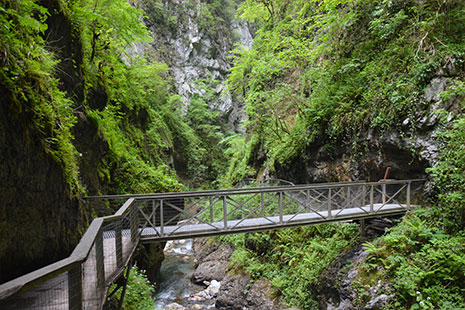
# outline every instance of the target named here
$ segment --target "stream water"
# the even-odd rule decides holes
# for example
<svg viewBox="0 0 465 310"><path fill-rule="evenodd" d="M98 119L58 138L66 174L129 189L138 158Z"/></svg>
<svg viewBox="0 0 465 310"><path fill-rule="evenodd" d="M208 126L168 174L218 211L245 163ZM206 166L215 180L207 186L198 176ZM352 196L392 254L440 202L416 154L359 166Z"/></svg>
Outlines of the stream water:
<svg viewBox="0 0 465 310"><path fill-rule="evenodd" d="M201 292L205 288L191 283L190 278L194 270L194 259L192 245L192 238L185 240L168 241L164 250L165 255L165 259L162 264L160 272L161 279L160 284L160 288L156 297L155 310L188 309L215 309L210 300L206 300L202 298L198 298L197 293Z"/></svg>

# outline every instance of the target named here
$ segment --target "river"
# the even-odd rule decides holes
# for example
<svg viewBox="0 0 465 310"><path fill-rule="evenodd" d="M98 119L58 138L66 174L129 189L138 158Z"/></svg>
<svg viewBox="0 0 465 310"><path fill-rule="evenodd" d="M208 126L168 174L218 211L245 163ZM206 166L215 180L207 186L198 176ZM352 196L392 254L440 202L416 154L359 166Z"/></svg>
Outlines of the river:
<svg viewBox="0 0 465 310"><path fill-rule="evenodd" d="M160 272L160 288L156 297L155 310L199 310L214 309L214 301L203 297L205 291L203 286L196 285L191 282L190 278L194 270L194 259L192 245L193 239L177 240L167 242L164 251L165 255L165 259L162 264Z"/></svg>

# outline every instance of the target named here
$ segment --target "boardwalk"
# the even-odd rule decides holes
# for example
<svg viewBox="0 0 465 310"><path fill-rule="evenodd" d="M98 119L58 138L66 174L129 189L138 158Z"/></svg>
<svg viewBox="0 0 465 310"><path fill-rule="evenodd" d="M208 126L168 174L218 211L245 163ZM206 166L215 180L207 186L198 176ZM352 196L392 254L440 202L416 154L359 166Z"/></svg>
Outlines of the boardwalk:
<svg viewBox="0 0 465 310"><path fill-rule="evenodd" d="M95 219L70 257L4 284L0 286L0 309L16 309L102 309L111 284L124 272L137 246L141 243L157 242L176 239L248 232L367 218L376 216L400 214L412 207L411 184L419 180L407 180L366 183L334 183L191 192L135 195L129 196L101 196L102 199L119 198L127 199L123 206L112 216Z"/></svg>

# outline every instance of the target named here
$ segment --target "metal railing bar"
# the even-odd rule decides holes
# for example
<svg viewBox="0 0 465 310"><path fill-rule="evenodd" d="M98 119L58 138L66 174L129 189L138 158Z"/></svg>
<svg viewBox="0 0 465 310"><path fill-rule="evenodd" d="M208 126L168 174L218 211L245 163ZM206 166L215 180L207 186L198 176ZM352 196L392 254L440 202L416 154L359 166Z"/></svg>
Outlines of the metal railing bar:
<svg viewBox="0 0 465 310"><path fill-rule="evenodd" d="M164 196L160 198L165 199L165 196L174 197L178 196L182 196L186 197L186 194L197 193L201 196L217 195L222 196L231 192L242 192L258 190L270 188L278 189L307 187L313 185L318 186L322 186L336 184L345 184L358 183L362 181L348 181L346 182L337 182L319 183L307 184L287 185L272 187L259 187L245 188L225 189L209 190L177 192L154 193L134 194L119 194L111 195L89 196L83 198L86 199L126 199L133 198L137 199L144 198L156 198L159 196Z"/></svg>
<svg viewBox="0 0 465 310"><path fill-rule="evenodd" d="M311 191L315 192L318 195L314 196L310 194L310 190L309 189L307 196L312 199L312 200L323 204L324 202L323 200L319 200L320 197L326 198L326 197L324 192L319 192L313 189L311 189Z"/></svg>
<svg viewBox="0 0 465 310"><path fill-rule="evenodd" d="M312 212L311 213L315 213L321 217L323 218L327 218L321 214L317 211L312 208L310 203L308 206L307 204L303 204L295 198L290 195L286 197L288 197L290 198L299 205L300 210L304 211L304 212L298 212L298 213L293 215L292 217L287 220L290 221L295 217L300 214L308 213L310 212L306 212L306 211L311 210Z"/></svg>
<svg viewBox="0 0 465 310"><path fill-rule="evenodd" d="M268 200L265 201L264 199L264 203L263 206L266 206L267 205L277 197L278 197L278 193L275 193L272 195L271 196Z"/></svg>
<svg viewBox="0 0 465 310"><path fill-rule="evenodd" d="M304 184L292 186L270 187L262 187L241 189L221 190L210 190L190 192L180 192L160 193L138 194L119 195L89 196L84 198L89 199L115 199L132 198L140 200L143 199L161 199L180 198L178 197L186 198L231 195L239 195L245 193L275 192L286 191L286 190L293 191L297 189L323 189L354 186L388 184L401 184L409 182L422 182L427 180L425 179L410 179L408 180L390 180L374 182L362 182L358 181L352 182L336 182L324 183Z"/></svg>
<svg viewBox="0 0 465 310"><path fill-rule="evenodd" d="M154 213L155 213L158 208L156 209L153 208L151 214L147 216L143 210L141 209L139 209L139 213L142 214L145 219L145 222L149 224L150 224L150 226L154 228L156 227L155 225L152 221Z"/></svg>
<svg viewBox="0 0 465 310"><path fill-rule="evenodd" d="M228 196L226 202L227 206L228 204L233 207L233 209L226 213L226 218L232 214L236 211L239 210L243 212L244 213L248 213L249 211L242 208L242 207L246 207L245 206L241 204L237 204L237 202L232 199ZM231 199L232 201L232 202L230 201Z"/></svg>
<svg viewBox="0 0 465 310"><path fill-rule="evenodd" d="M359 194L354 195L352 199L351 198L349 202L347 202L345 206L341 206L338 204L341 208L339 212L335 215L334 216L336 217L343 211L348 208L352 208L351 207L352 203L356 200L361 197L361 193L357 193ZM354 206L356 207L352 207L353 208L357 208L365 212L366 212L363 208L363 206Z"/></svg>
<svg viewBox="0 0 465 310"><path fill-rule="evenodd" d="M188 207L187 209L183 209L170 202L168 201L170 200L163 200L163 207L168 206L180 212L176 215L172 217L167 221L164 222L164 226L170 226L167 224L169 224L177 220L179 221L182 220L180 216L184 214L188 216L188 218L184 220L190 220L195 218L195 213L189 213L190 210L193 209L193 206ZM164 210L165 215L167 210Z"/></svg>
<svg viewBox="0 0 465 310"><path fill-rule="evenodd" d="M243 222L247 219L249 218L249 216L255 213L256 213L257 210L261 209L262 205L260 204L250 212L242 219L237 223L235 223L237 224L233 226L229 229L233 229Z"/></svg>
<svg viewBox="0 0 465 310"><path fill-rule="evenodd" d="M198 213L192 216L191 218L187 219L188 220L196 219L197 220L214 228L217 230L220 229L218 228L212 224L205 221L198 217L200 214L210 209L206 208L204 208ZM171 235L173 234L182 227L188 225L186 221L185 223L178 224L177 227L178 228L176 228L167 235ZM183 210L175 206L170 204L171 206L179 211L183 211Z"/></svg>
<svg viewBox="0 0 465 310"><path fill-rule="evenodd" d="M241 208L243 207L246 208L245 204L251 200L252 199L256 197L256 196L261 193L255 193L245 201L246 202L241 203L230 197L228 197L229 201L235 202L237 206L241 211L246 212L248 212ZM230 205L235 206L233 203L229 202Z"/></svg>
<svg viewBox="0 0 465 310"><path fill-rule="evenodd" d="M375 211L375 213L379 211L390 202L393 201L393 200L403 189L407 187L407 184L406 184L402 186L396 193L391 196L388 195L383 192L382 193L379 189L375 189L379 192L389 198L389 199L385 201L377 211ZM395 204L397 204L402 207L403 207L402 204L400 204L397 200L394 202L398 202Z"/></svg>

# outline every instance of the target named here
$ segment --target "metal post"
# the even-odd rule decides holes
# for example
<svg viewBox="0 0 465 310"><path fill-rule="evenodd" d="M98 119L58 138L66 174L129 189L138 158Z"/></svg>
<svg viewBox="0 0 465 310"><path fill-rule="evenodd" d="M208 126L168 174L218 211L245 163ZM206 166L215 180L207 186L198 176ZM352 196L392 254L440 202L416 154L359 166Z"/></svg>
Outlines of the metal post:
<svg viewBox="0 0 465 310"><path fill-rule="evenodd" d="M82 266L80 263L77 267L68 271L68 309L73 310L82 310Z"/></svg>
<svg viewBox="0 0 465 310"><path fill-rule="evenodd" d="M95 242L96 260L96 267L97 283L97 287L102 288L105 286L105 275L104 262L103 241L103 235L101 229L97 234Z"/></svg>
<svg viewBox="0 0 465 310"><path fill-rule="evenodd" d="M382 184L382 203L385 204L386 202L386 184Z"/></svg>
<svg viewBox="0 0 465 310"><path fill-rule="evenodd" d="M366 185L362 185L362 206L365 206L366 200Z"/></svg>
<svg viewBox="0 0 465 310"><path fill-rule="evenodd" d="M282 192L279 192L279 218L280 224L283 224L283 213L282 196Z"/></svg>
<svg viewBox="0 0 465 310"><path fill-rule="evenodd" d="M130 224L131 240L132 242L136 242L137 238L138 221L138 217L137 213L138 211L137 208L139 207L134 204L131 208L129 216Z"/></svg>
<svg viewBox="0 0 465 310"><path fill-rule="evenodd" d="M308 190L304 191L306 192L305 207L305 210L308 211L311 209L310 200L310 191Z"/></svg>
<svg viewBox="0 0 465 310"><path fill-rule="evenodd" d="M163 206L164 208L163 200L160 200L160 236L163 236L164 234L164 213Z"/></svg>
<svg viewBox="0 0 465 310"><path fill-rule="evenodd" d="M328 190L328 203L327 201L328 207L327 205L328 209L328 218L331 218L332 216L331 212L332 206L332 192L330 187Z"/></svg>
<svg viewBox="0 0 465 310"><path fill-rule="evenodd" d="M154 200L152 200L152 221L153 227L155 230L156 224L156 201Z"/></svg>
<svg viewBox="0 0 465 310"><path fill-rule="evenodd" d="M262 191L261 196L261 216L264 217L265 217L265 213L264 198L264 194Z"/></svg>
<svg viewBox="0 0 465 310"><path fill-rule="evenodd" d="M408 182L407 187L407 208L410 208L410 196L411 186L411 182Z"/></svg>
<svg viewBox="0 0 465 310"><path fill-rule="evenodd" d="M121 221L117 221L115 227L115 243L116 253L117 267L119 268L123 266L123 253L122 238L122 234Z"/></svg>
<svg viewBox="0 0 465 310"><path fill-rule="evenodd" d="M348 204L350 204L351 200L351 193L349 185L347 188L347 200ZM348 205L347 207L350 208L353 206Z"/></svg>
<svg viewBox="0 0 465 310"><path fill-rule="evenodd" d="M209 199L210 219L211 224L214 220L213 215L213 205L212 203L213 197L210 196Z"/></svg>
<svg viewBox="0 0 465 310"><path fill-rule="evenodd" d="M373 213L374 209L374 185L371 185L370 194L370 213Z"/></svg>
<svg viewBox="0 0 465 310"><path fill-rule="evenodd" d="M223 214L224 228L226 231L227 227L227 197L225 196L223 196Z"/></svg>
<svg viewBox="0 0 465 310"><path fill-rule="evenodd" d="M129 277L131 268L132 266L132 262L130 261L128 265L126 275L124 278L124 283L122 291L120 297L118 305L118 310L121 310L123 305L125 294Z"/></svg>

